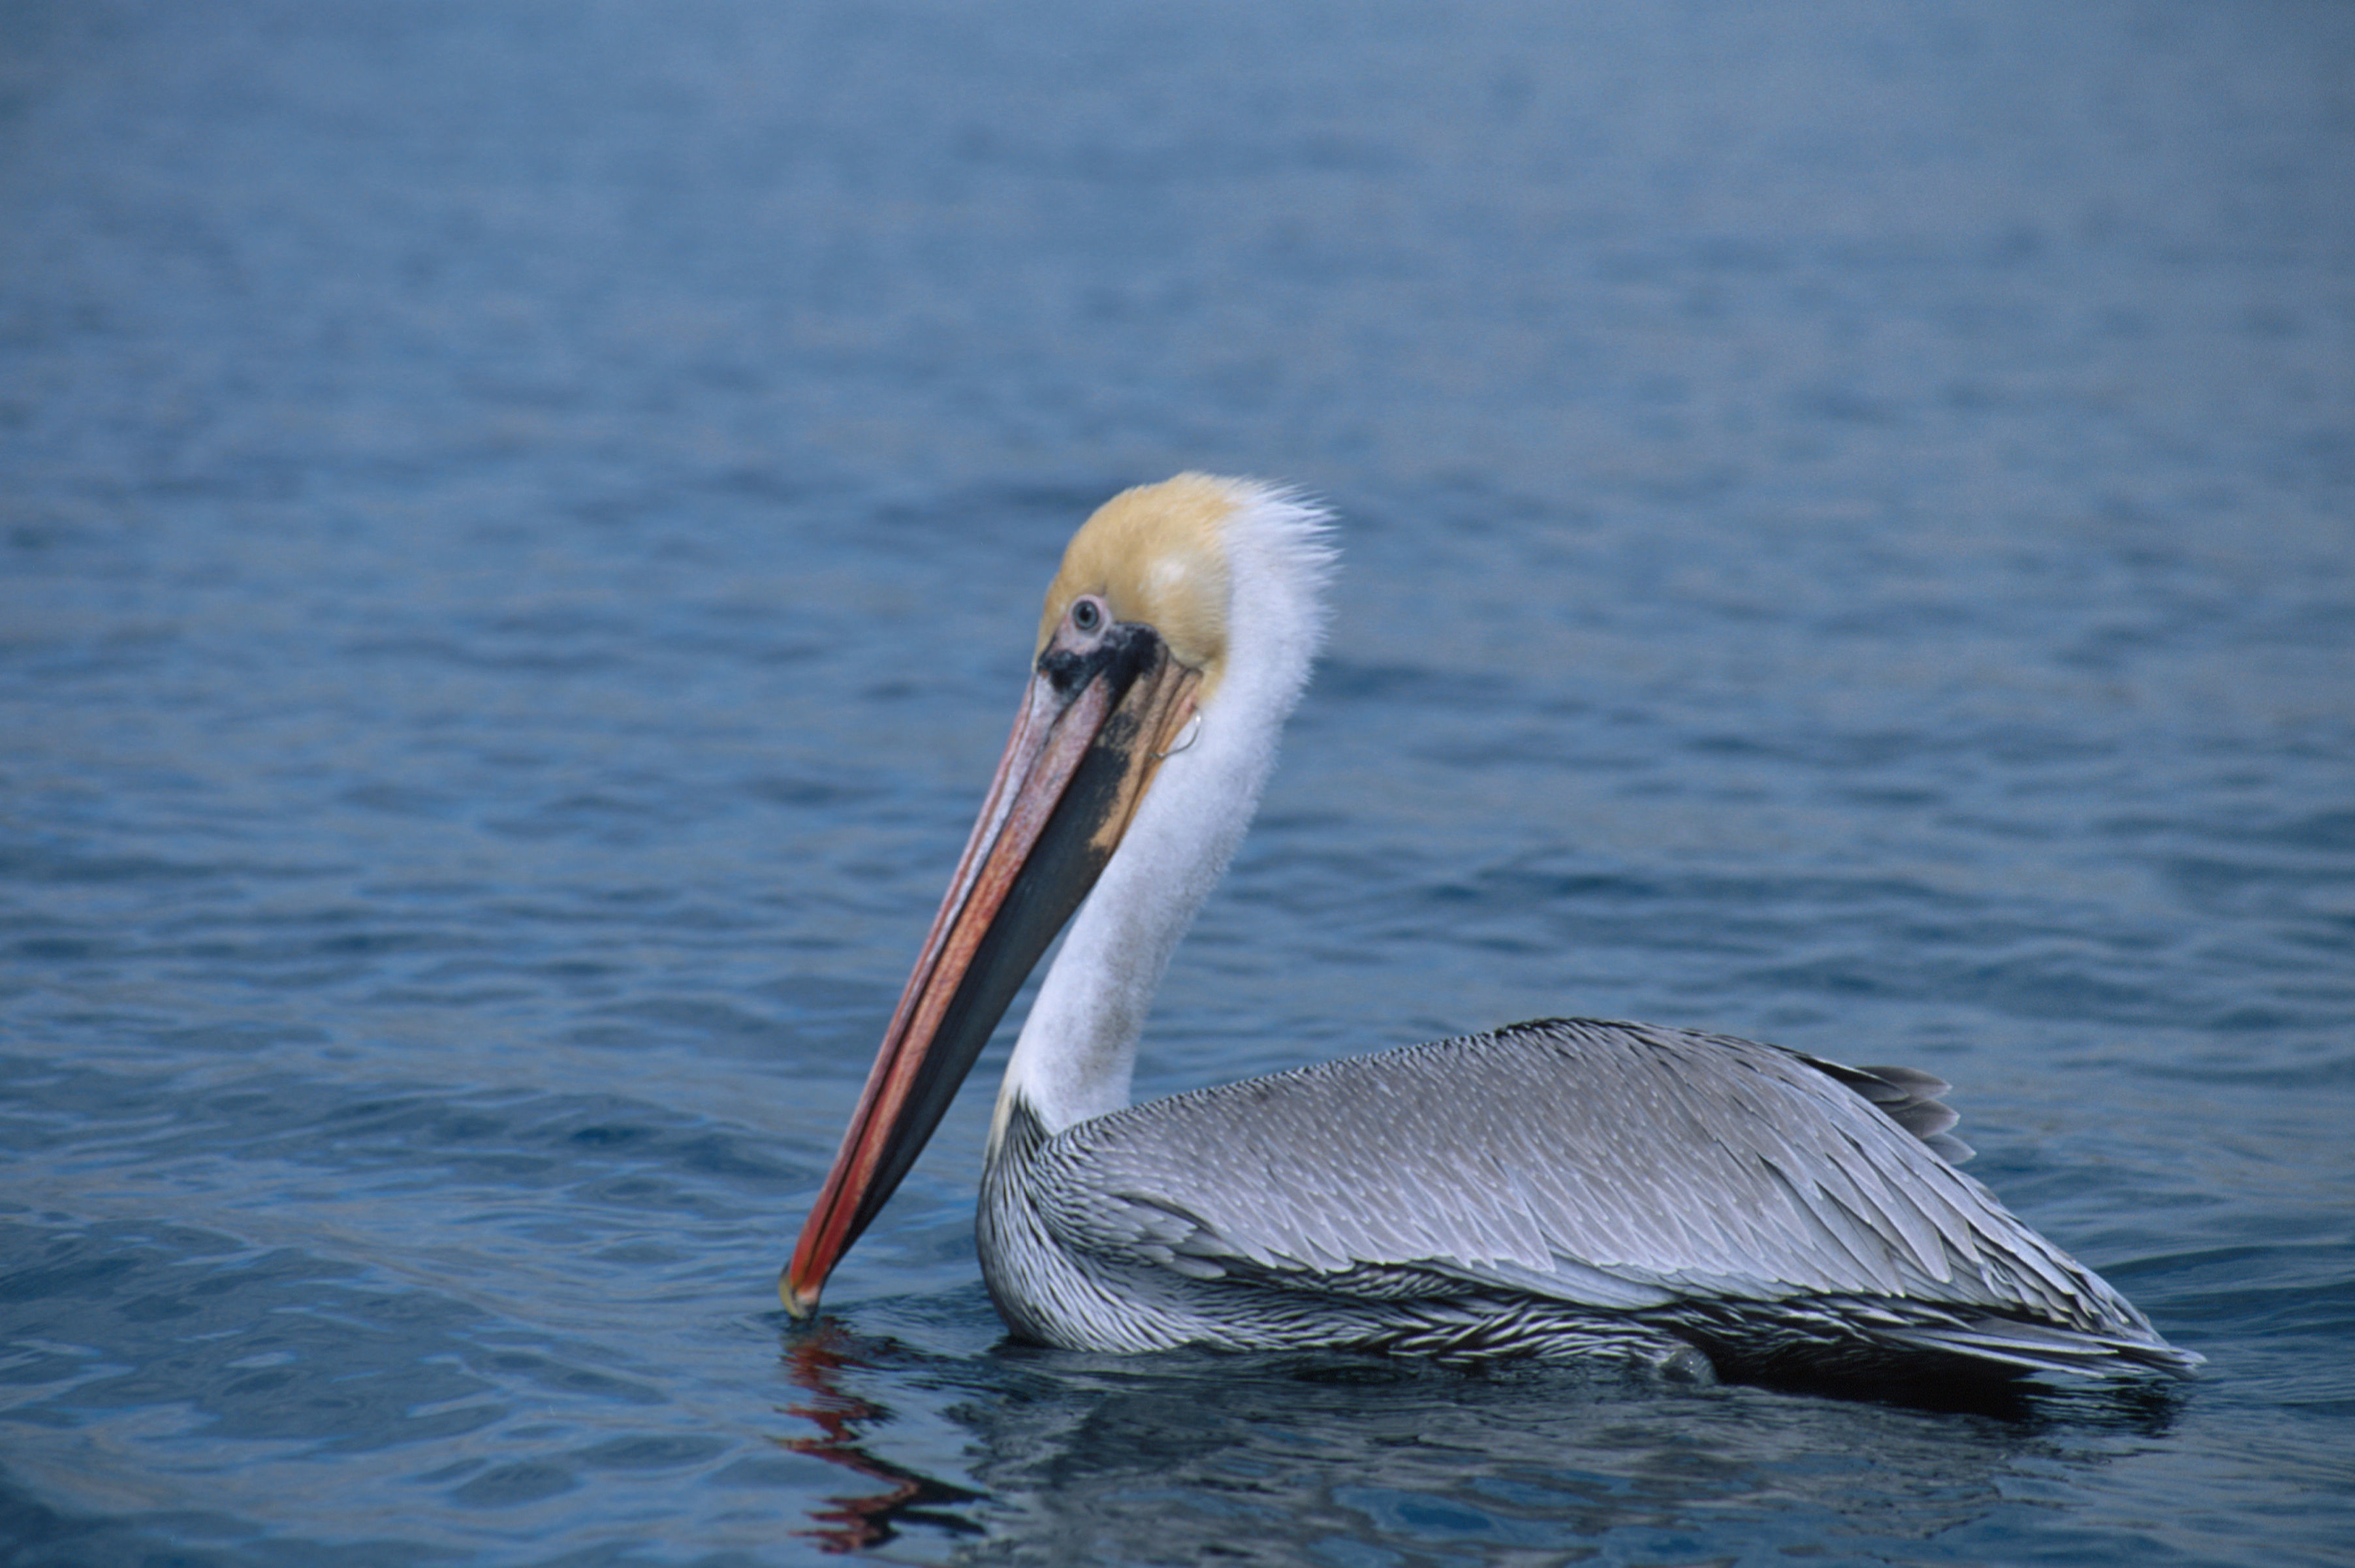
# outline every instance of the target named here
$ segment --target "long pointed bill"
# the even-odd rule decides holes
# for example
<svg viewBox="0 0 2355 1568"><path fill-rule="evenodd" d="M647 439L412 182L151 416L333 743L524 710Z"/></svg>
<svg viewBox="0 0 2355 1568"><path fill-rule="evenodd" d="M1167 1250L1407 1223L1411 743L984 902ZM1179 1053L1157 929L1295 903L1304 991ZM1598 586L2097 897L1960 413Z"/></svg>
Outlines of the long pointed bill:
<svg viewBox="0 0 2355 1568"><path fill-rule="evenodd" d="M896 1189L931 1136L1025 977L1093 884L1117 845L1155 773L1191 715L1199 674L1175 662L1150 627L1121 624L1084 636L1066 625L1043 652L995 781L889 1028L842 1145L779 1285L783 1302L796 1317L814 1313L826 1277Z"/></svg>

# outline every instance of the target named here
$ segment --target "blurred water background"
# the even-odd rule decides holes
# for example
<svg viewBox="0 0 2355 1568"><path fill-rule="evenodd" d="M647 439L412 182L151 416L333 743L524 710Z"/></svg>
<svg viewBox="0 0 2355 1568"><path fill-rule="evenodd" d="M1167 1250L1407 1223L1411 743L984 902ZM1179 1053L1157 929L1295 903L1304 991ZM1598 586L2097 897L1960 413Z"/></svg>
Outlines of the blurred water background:
<svg viewBox="0 0 2355 1568"><path fill-rule="evenodd" d="M56 3L0 4L0 1562L14 1564L1022 1563L2345 1563L2355 1515L2355 10L2339 3L1248 5ZM772 1288L1010 722L1039 595L1068 531L1114 489L1192 466L1303 483L1347 518L1337 634L1254 836L1170 978L1142 1073L1150 1092L1562 1012L1712 1027L1953 1079L1982 1179L2212 1363L2176 1398L2041 1395L2006 1414L1312 1360L1071 1357L1005 1345L971 1259L970 1210L996 1053L829 1296L826 1328L791 1333Z"/></svg>

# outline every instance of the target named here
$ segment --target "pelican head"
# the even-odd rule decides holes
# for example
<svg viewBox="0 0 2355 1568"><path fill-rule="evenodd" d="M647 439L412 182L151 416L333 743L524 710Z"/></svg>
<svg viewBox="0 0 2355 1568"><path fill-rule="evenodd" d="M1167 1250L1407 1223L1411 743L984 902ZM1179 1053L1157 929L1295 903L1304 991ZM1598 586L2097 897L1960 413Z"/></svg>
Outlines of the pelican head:
<svg viewBox="0 0 2355 1568"><path fill-rule="evenodd" d="M1124 1104L1145 1012L1171 953L1241 839L1273 761L1276 736L1303 687L1325 622L1320 592L1331 567L1324 512L1267 485L1190 474L1123 493L1099 509L1071 539L1044 603L1030 680L992 785L886 1033L841 1147L780 1283L781 1298L797 1317L814 1312L827 1275L883 1206L921 1152L1024 979L1067 922L1071 929L1028 1019L1001 1093L997 1128L1018 1099L1051 1131Z"/></svg>

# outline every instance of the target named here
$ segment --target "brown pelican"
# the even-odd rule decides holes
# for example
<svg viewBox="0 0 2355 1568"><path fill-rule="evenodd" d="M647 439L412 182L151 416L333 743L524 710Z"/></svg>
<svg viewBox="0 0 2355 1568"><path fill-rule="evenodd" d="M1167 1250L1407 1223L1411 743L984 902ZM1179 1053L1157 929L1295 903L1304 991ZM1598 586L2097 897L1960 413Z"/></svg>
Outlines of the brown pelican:
<svg viewBox="0 0 2355 1568"><path fill-rule="evenodd" d="M809 1317L829 1274L902 1179L1028 972L1069 922L1009 1061L987 1145L976 1232L983 1275L1001 1315L1022 1339L1084 1349L1350 1348L1450 1357L1595 1356L1707 1377L2184 1372L2200 1359L2169 1346L2116 1291L2014 1217L1955 1163L1966 1157L1935 1078L1906 1069L1855 1068L1735 1038L1636 1024L1552 1019L1131 1104L1132 1068L1148 1005L1172 953L1243 835L1321 636L1331 552L1326 513L1290 493L1254 483L1188 475L1115 496L1072 539L1044 603L1033 673L1007 751L780 1290L792 1314Z"/></svg>

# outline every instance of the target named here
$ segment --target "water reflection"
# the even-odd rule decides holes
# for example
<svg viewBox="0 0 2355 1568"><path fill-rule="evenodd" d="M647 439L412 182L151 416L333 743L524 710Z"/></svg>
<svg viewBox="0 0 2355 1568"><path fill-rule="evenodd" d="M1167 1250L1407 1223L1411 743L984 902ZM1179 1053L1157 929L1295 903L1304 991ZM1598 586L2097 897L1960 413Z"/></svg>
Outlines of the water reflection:
<svg viewBox="0 0 2355 1568"><path fill-rule="evenodd" d="M933 1357L897 1340L863 1339L831 1320L784 1342L788 1371L810 1396L790 1410L823 1434L780 1438L783 1445L886 1483L888 1490L831 1498L807 1533L836 1552L875 1547L913 1523L969 1539L956 1555L996 1560L1294 1562L1465 1550L1655 1550L1736 1530L1763 1547L1875 1549L1950 1536L2008 1506L2007 1485L2027 1466L2099 1464L2166 1429L2180 1396L2167 1388L2024 1392L2004 1410L1943 1411L1733 1387L1696 1389L1573 1369L1521 1365L1469 1372L1405 1360L1174 1352L1146 1358L1097 1357L1006 1344L983 1358ZM890 1384L953 1394L943 1414L969 1433L968 1488L937 1480L891 1458L893 1414L871 1392Z"/></svg>
<svg viewBox="0 0 2355 1568"><path fill-rule="evenodd" d="M903 1523L922 1524L954 1534L977 1534L982 1527L965 1517L941 1509L981 1501L982 1494L947 1484L869 1453L862 1445L870 1428L880 1429L893 1419L891 1410L847 1391L846 1374L867 1368L853 1337L829 1322L812 1332L787 1339L784 1355L788 1375L810 1394L809 1402L787 1406L786 1413L815 1424L820 1435L779 1437L776 1441L788 1451L826 1460L886 1484L883 1491L837 1498L811 1516L815 1528L799 1532L830 1552L844 1553L878 1547L896 1538Z"/></svg>

